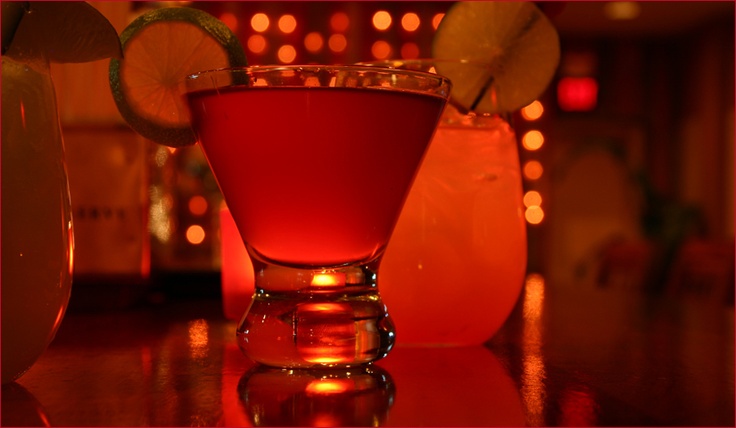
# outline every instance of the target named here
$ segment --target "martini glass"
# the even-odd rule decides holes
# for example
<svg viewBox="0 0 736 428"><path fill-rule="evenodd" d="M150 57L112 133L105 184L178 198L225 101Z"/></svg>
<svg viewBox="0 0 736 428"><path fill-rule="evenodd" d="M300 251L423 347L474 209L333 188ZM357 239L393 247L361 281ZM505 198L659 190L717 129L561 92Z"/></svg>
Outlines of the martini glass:
<svg viewBox="0 0 736 428"><path fill-rule="evenodd" d="M255 295L237 330L238 343L244 353L257 362L276 367L346 367L368 363L386 356L395 342L394 325L379 295L376 281L378 267L407 194L447 100L450 84L446 78L423 72L359 66L268 66L224 69L198 73L187 78L187 98L193 126L251 258L255 274Z"/></svg>

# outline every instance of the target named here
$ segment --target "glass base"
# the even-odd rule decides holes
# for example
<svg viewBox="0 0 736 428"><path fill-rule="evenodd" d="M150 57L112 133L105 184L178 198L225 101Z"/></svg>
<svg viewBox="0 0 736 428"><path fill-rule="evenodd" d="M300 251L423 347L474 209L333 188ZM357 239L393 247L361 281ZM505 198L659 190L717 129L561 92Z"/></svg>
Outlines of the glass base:
<svg viewBox="0 0 736 428"><path fill-rule="evenodd" d="M378 293L375 282L375 270L366 265L329 269L307 269L289 268L255 262L256 276L256 291L252 302L237 330L238 343L242 351L254 361L270 366L286 368L347 367L363 365L385 357L394 345L395 337L394 326Z"/></svg>

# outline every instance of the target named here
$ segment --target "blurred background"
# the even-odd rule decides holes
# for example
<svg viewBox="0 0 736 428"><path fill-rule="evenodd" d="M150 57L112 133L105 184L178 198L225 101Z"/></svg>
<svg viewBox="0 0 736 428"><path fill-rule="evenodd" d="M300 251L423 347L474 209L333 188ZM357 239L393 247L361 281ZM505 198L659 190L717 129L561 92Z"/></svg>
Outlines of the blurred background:
<svg viewBox="0 0 736 428"><path fill-rule="evenodd" d="M667 291L679 290L733 304L734 272L734 2L538 2L560 33L562 54L559 70L547 91L534 103L515 115L523 174L529 241L529 270L562 287L610 286ZM72 307L132 304L152 285L172 287L174 293L200 293L197 287L205 283L216 294L220 267L220 208L223 201L198 145L174 150L145 141L126 127L113 103L107 80L108 60L87 64L54 64L53 71L66 147L76 230L75 279ZM435 28L452 2L92 2L120 32L138 15L153 8L183 5L202 9L221 19L239 36L251 64L348 63L378 59L429 57Z"/></svg>

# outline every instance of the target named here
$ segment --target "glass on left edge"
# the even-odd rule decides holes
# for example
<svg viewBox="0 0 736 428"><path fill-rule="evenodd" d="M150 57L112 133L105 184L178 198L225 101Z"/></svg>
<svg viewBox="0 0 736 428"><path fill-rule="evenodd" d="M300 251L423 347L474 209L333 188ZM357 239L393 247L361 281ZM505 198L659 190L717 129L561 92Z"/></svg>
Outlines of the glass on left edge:
<svg viewBox="0 0 736 428"><path fill-rule="evenodd" d="M357 66L309 66L248 67L201 72L188 78L186 95L194 129L253 262L256 281L255 297L237 330L238 342L244 353L257 362L276 367L346 367L370 363L387 355L395 341L394 327L378 292L377 269L409 189L449 96L450 81L443 77L422 72Z"/></svg>

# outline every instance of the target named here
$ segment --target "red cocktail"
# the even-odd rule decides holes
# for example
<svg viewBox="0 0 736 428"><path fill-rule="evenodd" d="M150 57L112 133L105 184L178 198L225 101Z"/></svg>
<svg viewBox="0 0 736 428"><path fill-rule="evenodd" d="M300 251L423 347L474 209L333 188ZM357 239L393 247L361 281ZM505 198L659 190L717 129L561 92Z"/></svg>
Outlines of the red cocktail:
<svg viewBox="0 0 736 428"><path fill-rule="evenodd" d="M192 117L192 123L249 252L256 273L256 295L238 329L239 345L250 357L265 364L286 367L347 366L371 362L386 355L394 343L394 328L376 289L377 268L408 191L447 99L450 82L439 76L419 72L351 66L298 66L290 67L253 67L205 72L189 77L187 98Z"/></svg>

